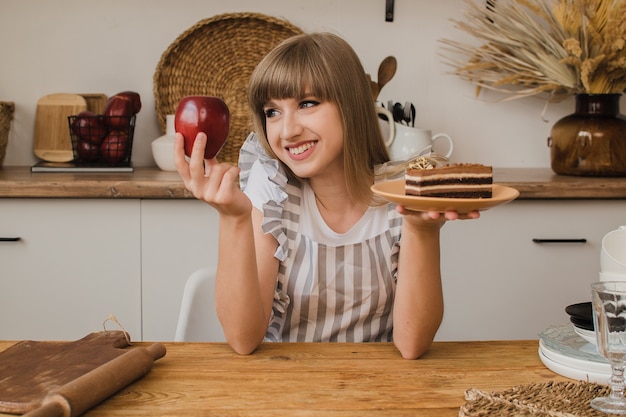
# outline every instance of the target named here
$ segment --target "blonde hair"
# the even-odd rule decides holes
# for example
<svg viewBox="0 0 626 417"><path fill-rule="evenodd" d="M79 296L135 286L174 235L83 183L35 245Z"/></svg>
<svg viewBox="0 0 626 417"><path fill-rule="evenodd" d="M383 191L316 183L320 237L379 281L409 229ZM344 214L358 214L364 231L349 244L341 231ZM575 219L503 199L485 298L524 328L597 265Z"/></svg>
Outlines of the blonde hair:
<svg viewBox="0 0 626 417"><path fill-rule="evenodd" d="M271 156L277 157L271 150L266 135L265 116L263 108L267 102L273 99L304 98L306 93L311 94L323 101L327 101L337 104L343 124L344 140L343 149L347 188L353 201L370 204L372 195L369 187L374 181L374 166L389 161L389 156L383 140L371 92L371 87L359 58L349 44L338 36L330 33L315 33L295 36L284 41L266 56L255 69L250 80L248 97L253 117L254 129ZM285 165L291 178L297 178Z"/></svg>

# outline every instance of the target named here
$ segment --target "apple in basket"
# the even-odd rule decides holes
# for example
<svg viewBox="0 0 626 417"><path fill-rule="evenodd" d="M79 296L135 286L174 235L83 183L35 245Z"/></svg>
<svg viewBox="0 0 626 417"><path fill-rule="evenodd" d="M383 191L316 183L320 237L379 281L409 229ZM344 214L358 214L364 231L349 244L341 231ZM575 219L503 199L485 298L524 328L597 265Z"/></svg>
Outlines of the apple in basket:
<svg viewBox="0 0 626 417"><path fill-rule="evenodd" d="M141 110L141 101L140 96L138 93L130 91L123 91L112 96L107 100L103 114L108 125L113 129L126 129L130 126L131 117L136 114Z"/></svg>
<svg viewBox="0 0 626 417"><path fill-rule="evenodd" d="M90 111L82 111L76 115L72 122L71 127L74 134L78 136L79 139L94 144L100 144L108 132L103 118Z"/></svg>
<svg viewBox="0 0 626 417"><path fill-rule="evenodd" d="M181 99L178 105L175 115L175 130L183 135L184 139L184 148L186 156L190 156L196 137L199 132L204 132L207 136L207 142L205 150L204 158L209 159L214 158L220 151L227 139L230 125L230 113L228 108L222 99L212 96L187 96Z"/></svg>

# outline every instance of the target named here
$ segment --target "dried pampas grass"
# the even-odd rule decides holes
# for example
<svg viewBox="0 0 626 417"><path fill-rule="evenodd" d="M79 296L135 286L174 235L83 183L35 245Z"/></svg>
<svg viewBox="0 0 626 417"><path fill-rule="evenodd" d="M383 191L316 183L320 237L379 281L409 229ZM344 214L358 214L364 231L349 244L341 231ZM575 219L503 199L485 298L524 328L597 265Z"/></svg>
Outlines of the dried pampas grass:
<svg viewBox="0 0 626 417"><path fill-rule="evenodd" d="M626 0L495 0L481 1L465 0L468 7L465 13L466 20L452 20L459 29L473 36L479 44L447 39L441 40L445 62L454 68L454 74L477 85L477 95L485 88L505 93L509 99L538 95L548 93L550 101L556 101L568 95L585 93L592 94L623 93L626 87Z"/></svg>

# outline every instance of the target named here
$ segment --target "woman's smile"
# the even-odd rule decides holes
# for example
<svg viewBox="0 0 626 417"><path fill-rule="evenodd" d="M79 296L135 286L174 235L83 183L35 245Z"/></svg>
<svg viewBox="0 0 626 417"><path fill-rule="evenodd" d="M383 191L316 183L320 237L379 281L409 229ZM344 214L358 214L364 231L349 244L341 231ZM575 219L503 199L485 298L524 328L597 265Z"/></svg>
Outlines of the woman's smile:
<svg viewBox="0 0 626 417"><path fill-rule="evenodd" d="M294 159L302 159L310 154L317 143L317 141L308 141L310 142L301 143L293 145L287 146L286 148L290 154ZM307 151L311 150L311 152Z"/></svg>

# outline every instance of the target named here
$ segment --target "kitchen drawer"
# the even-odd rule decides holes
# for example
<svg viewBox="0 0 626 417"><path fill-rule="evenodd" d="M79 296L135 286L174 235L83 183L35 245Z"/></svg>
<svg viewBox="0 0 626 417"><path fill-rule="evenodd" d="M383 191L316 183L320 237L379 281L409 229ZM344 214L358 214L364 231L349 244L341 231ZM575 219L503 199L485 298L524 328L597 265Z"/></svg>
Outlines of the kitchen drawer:
<svg viewBox="0 0 626 417"><path fill-rule="evenodd" d="M478 220L449 222L442 230L442 274L445 302L444 321L437 336L441 340L537 339L539 333L549 325L567 323L569 319L564 310L568 304L590 301L590 284L598 280L601 240L606 233L626 222L626 200L517 200L506 205L484 212ZM537 243L532 239L565 240L565 242Z"/></svg>
<svg viewBox="0 0 626 417"><path fill-rule="evenodd" d="M0 199L0 237L19 237L20 241L0 241L0 339L7 340L23 339L74 340L94 331L102 330L102 323L110 313L115 314L134 340L141 340L141 318L140 221L139 200L11 199Z"/></svg>

